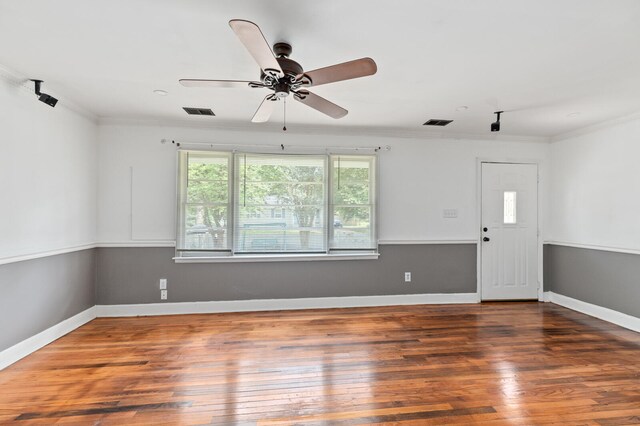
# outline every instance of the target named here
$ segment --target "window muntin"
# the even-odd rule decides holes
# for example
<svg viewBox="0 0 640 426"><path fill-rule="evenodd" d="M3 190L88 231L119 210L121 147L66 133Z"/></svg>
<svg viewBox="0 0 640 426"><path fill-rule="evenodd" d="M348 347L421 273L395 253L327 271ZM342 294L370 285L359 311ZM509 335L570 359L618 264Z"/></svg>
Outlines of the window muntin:
<svg viewBox="0 0 640 426"><path fill-rule="evenodd" d="M177 247L178 256L206 257L223 254L261 254L328 253L332 251L377 251L375 219L375 156L367 155L332 156L322 155L287 155L189 151L179 151L179 201Z"/></svg>

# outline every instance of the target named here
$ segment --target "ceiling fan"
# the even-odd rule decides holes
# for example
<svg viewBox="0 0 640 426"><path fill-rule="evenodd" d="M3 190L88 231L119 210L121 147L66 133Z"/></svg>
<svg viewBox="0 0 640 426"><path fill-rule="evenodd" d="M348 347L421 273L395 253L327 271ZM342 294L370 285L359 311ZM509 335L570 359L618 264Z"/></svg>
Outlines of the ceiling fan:
<svg viewBox="0 0 640 426"><path fill-rule="evenodd" d="M246 86L253 88L265 88L274 92L267 95L252 118L251 122L267 122L277 101L285 98L292 94L294 99L335 119L341 118L348 114L347 110L311 92L305 88L376 74L377 68L376 64L372 58L363 58L310 71L304 71L301 65L289 58L292 51L291 45L283 42L275 43L272 50L260 29L255 23L245 20L234 19L229 21L229 25L260 67L260 81L220 80L184 79L178 80L182 85L188 87L223 87Z"/></svg>

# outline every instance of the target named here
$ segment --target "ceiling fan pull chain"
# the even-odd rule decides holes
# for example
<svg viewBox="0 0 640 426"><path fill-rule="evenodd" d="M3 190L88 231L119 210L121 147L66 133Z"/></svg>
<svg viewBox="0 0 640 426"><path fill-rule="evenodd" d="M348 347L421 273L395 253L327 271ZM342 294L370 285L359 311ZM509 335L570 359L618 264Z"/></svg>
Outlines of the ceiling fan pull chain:
<svg viewBox="0 0 640 426"><path fill-rule="evenodd" d="M284 99L284 109L283 126L283 131L287 131L286 124L286 96Z"/></svg>

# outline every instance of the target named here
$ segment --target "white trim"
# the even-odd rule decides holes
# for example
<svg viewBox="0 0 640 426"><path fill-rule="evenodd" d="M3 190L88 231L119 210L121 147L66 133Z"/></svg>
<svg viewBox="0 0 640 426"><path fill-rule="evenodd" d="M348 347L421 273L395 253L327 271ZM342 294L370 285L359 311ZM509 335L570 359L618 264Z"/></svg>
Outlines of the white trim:
<svg viewBox="0 0 640 426"><path fill-rule="evenodd" d="M482 163L489 163L514 164L534 164L537 168L536 197L537 209L537 238L538 260L537 270L538 280L538 301L544 301L544 258L543 241L542 237L543 233L542 227L543 223L543 199L541 192L543 187L542 182L541 172L544 163L544 159L520 159L508 157L504 158L478 157L476 159L476 228L478 233L476 242L477 246L477 289L478 301L482 301L482 241L481 243L482 234L481 230L482 224Z"/></svg>
<svg viewBox="0 0 640 426"><path fill-rule="evenodd" d="M629 248L608 246L588 244L584 244L569 242L555 241L551 240L549 241L545 241L544 244L570 247L577 248L595 250L614 252L620 253L635 254L640 254L640 249Z"/></svg>
<svg viewBox="0 0 640 426"><path fill-rule="evenodd" d="M130 240L132 241L110 242L101 242L96 244L96 247L101 248L115 248L138 247L175 247L176 243L175 240Z"/></svg>
<svg viewBox="0 0 640 426"><path fill-rule="evenodd" d="M420 245L457 244L476 244L479 242L474 239L468 239L466 240L380 240L379 243L381 245Z"/></svg>
<svg viewBox="0 0 640 426"><path fill-rule="evenodd" d="M551 292L545 292L545 300L572 310L586 314L640 333L640 318L639 318L610 309L589 303L566 296Z"/></svg>
<svg viewBox="0 0 640 426"><path fill-rule="evenodd" d="M58 249L45 251L13 256L6 257L0 258L0 265L7 264L29 260L52 256L63 254L95 248L97 244L93 243L75 246Z"/></svg>
<svg viewBox="0 0 640 426"><path fill-rule="evenodd" d="M70 332L96 318L97 308L93 306L47 329L0 352L0 370L1 370Z"/></svg>
<svg viewBox="0 0 640 426"><path fill-rule="evenodd" d="M85 250L96 248L126 248L130 247L147 248L152 248L175 247L176 243L175 240L143 240L137 241L124 241L92 243L39 252L25 254L0 258L0 265L30 260ZM302 255L297 259L292 259L293 255L281 256L286 258L281 260L338 260L371 259L378 258L379 254L366 253L365 254ZM478 244L477 240L380 240L379 245L418 245L461 244ZM211 258L192 258L204 260L185 260L182 258L176 263L202 263L205 261L211 261ZM229 260L229 257L222 260L213 260L213 262L226 262L243 261L242 259L236 260ZM270 258L262 261L274 261L279 260ZM259 261L256 256L250 261ZM559 244L561 243L547 242L550 244ZM244 256L246 261L249 256ZM640 254L640 249L636 252ZM305 256L309 258L301 258Z"/></svg>
<svg viewBox="0 0 640 426"><path fill-rule="evenodd" d="M335 297L288 299L271 299L199 302L165 303L118 305L97 305L97 317L103 317L166 315L209 313L260 311L335 308L406 305L433 304L448 304L477 303L477 295L473 293L454 293L452 294L422 294L400 295L369 296Z"/></svg>
<svg viewBox="0 0 640 426"><path fill-rule="evenodd" d="M378 259L379 253L351 253L347 254L277 254L271 255L267 254L261 255L242 255L226 256L228 255L205 257L173 257L174 263L231 263L254 262L271 262L294 261L325 261L348 260L367 260Z"/></svg>

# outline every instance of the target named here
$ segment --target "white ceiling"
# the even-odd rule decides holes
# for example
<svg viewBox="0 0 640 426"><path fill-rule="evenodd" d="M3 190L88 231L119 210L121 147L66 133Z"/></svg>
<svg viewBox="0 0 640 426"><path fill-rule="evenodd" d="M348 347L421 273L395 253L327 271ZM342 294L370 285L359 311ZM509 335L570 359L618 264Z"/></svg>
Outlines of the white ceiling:
<svg viewBox="0 0 640 426"><path fill-rule="evenodd" d="M502 134L550 136L640 111L640 0L418 0L408 1L350 0L298 1L124 0L32 0L28 1L0 0L0 64L25 76L45 80L44 90L60 98L61 104L69 99L100 117L169 120L212 120L223 125L246 125L267 91L247 88L186 88L179 85L178 78L258 79L258 67L228 26L229 19L238 18L257 22L269 42L286 41L293 45L292 58L309 70L365 56L373 57L379 66L375 76L317 87L312 90L349 110L349 115L336 121L301 104L289 102L287 112L288 125L333 126L423 130L420 125L430 117L456 120L441 132L488 134L493 110L504 109ZM187 117L181 106L211 107L218 117ZM165 98L154 94L154 88L170 92ZM283 120L280 109L271 120ZM455 110L462 105L469 106L465 112Z"/></svg>

